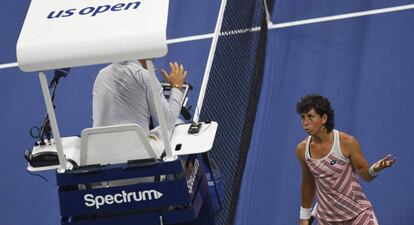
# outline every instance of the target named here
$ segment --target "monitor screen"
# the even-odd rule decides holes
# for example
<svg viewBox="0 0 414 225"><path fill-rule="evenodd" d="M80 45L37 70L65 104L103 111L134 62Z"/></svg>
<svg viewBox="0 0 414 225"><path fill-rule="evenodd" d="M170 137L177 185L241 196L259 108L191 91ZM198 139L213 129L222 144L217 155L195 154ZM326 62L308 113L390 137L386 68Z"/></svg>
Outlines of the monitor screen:
<svg viewBox="0 0 414 225"><path fill-rule="evenodd" d="M182 89L184 93L183 97L181 101L181 105L184 107L185 107L187 102L188 96L187 98L190 89L190 85L188 84L183 84L183 85ZM163 93L166 99L168 100L170 96L171 92L171 88L172 88L170 84L168 83L161 83L161 85L163 89Z"/></svg>

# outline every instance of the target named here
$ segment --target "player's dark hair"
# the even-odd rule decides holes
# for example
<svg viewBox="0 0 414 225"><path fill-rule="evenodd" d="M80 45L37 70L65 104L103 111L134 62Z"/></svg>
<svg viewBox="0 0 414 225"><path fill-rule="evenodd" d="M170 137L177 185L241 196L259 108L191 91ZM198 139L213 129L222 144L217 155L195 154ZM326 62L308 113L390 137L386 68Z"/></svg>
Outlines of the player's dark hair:
<svg viewBox="0 0 414 225"><path fill-rule="evenodd" d="M322 117L325 113L327 116L327 121L324 125L328 132L331 132L334 128L335 125L334 120L334 109L332 109L330 101L326 98L320 95L316 94L309 94L311 95L307 95L303 96L297 104L296 109L297 113L300 114L309 112L312 108Z"/></svg>

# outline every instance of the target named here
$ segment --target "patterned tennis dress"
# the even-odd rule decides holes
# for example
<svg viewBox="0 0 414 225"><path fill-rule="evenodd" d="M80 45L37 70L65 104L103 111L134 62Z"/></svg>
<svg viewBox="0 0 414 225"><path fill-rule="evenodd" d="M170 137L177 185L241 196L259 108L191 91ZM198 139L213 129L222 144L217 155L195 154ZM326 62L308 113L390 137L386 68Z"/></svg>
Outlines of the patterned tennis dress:
<svg viewBox="0 0 414 225"><path fill-rule="evenodd" d="M378 225L378 223L371 204L363 192L357 176L351 164L350 160L344 157L340 148L339 132L334 129L334 143L328 155L320 159L312 159L310 153L310 148L311 136L308 137L305 154L307 164L315 179L316 189L316 195L318 204L317 215L319 225Z"/></svg>

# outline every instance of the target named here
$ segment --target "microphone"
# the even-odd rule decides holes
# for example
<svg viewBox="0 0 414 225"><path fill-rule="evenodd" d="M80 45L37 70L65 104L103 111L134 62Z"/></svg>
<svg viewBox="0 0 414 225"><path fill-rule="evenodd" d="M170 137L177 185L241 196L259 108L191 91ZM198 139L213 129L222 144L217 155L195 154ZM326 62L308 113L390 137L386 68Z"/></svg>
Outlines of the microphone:
<svg viewBox="0 0 414 225"><path fill-rule="evenodd" d="M55 76L61 76L66 77L69 72L71 68L63 68L59 69L56 69L55 72Z"/></svg>
<svg viewBox="0 0 414 225"><path fill-rule="evenodd" d="M51 82L51 84L56 83L57 83L60 78L63 77L67 77L68 74L71 68L62 68L60 69L56 69L54 72L54 76Z"/></svg>

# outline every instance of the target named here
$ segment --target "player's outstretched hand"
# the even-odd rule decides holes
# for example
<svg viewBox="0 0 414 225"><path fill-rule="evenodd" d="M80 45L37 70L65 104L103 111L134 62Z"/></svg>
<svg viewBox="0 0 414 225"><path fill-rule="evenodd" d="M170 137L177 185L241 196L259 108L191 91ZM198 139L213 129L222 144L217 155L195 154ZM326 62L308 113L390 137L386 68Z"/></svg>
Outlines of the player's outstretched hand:
<svg viewBox="0 0 414 225"><path fill-rule="evenodd" d="M374 171L378 172L386 168L390 167L396 162L396 158L395 158L390 154L388 154L388 155L381 159L376 162L373 168L374 170Z"/></svg>

